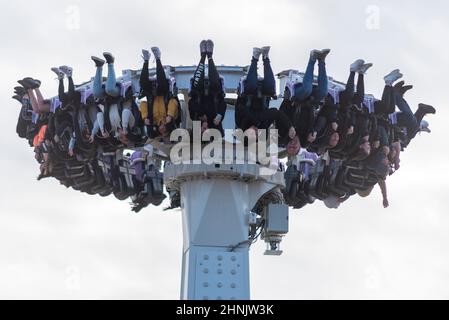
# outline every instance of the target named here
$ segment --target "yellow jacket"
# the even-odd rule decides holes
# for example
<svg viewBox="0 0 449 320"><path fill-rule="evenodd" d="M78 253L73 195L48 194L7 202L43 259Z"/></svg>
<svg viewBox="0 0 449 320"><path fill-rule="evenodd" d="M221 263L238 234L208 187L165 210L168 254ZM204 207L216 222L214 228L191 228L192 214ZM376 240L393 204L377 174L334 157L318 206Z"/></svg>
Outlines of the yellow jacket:
<svg viewBox="0 0 449 320"><path fill-rule="evenodd" d="M177 119L178 115L178 101L172 97L168 102L168 106L166 109L164 98L163 96L158 96L154 99L153 106L153 122L157 125L165 124L167 116L171 116L173 119ZM140 111L143 119L148 118L148 101L142 101L140 105Z"/></svg>

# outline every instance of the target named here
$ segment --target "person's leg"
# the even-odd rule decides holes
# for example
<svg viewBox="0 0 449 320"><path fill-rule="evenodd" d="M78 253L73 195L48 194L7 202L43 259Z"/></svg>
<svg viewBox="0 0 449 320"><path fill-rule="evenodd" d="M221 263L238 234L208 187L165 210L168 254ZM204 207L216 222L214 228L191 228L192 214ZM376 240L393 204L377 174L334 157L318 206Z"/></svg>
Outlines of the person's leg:
<svg viewBox="0 0 449 320"><path fill-rule="evenodd" d="M68 89L69 91L68 92L70 97L73 97L75 94L75 87L74 82L72 77L70 77L72 76L68 77L69 88Z"/></svg>
<svg viewBox="0 0 449 320"><path fill-rule="evenodd" d="M262 91L264 95L269 96L275 96L276 94L275 79L273 71L271 65L270 60L268 57L264 57L263 61L264 67L264 78L262 86Z"/></svg>
<svg viewBox="0 0 449 320"><path fill-rule="evenodd" d="M304 76L302 85L295 88L294 99L300 101L306 100L312 93L313 89L313 74L314 68L316 61L316 56L312 53L307 66Z"/></svg>
<svg viewBox="0 0 449 320"><path fill-rule="evenodd" d="M157 86L157 95L160 96L167 96L169 92L169 84L163 67L160 59L159 58L156 62L156 66Z"/></svg>
<svg viewBox="0 0 449 320"><path fill-rule="evenodd" d="M345 90L341 92L340 93L340 104L343 106L347 106L351 104L354 96L355 84L355 72L351 71L347 81Z"/></svg>
<svg viewBox="0 0 449 320"><path fill-rule="evenodd" d="M258 77L257 70L258 59L254 57L252 57L250 68L249 68L246 80L244 91L249 95L255 94L257 90Z"/></svg>
<svg viewBox="0 0 449 320"><path fill-rule="evenodd" d="M39 88L36 88L35 91L37 98L38 106L38 110L39 108L40 112L49 112L51 108L51 104L50 104L49 100L46 101L43 96Z"/></svg>
<svg viewBox="0 0 449 320"><path fill-rule="evenodd" d="M102 86L103 67L102 66L98 66L96 69L96 73L94 79L93 88L93 92L94 98L98 99L103 97L104 92Z"/></svg>
<svg viewBox="0 0 449 320"><path fill-rule="evenodd" d="M39 108L39 104L37 99L34 93L34 90L32 89L28 89L27 92L28 96L29 96L32 108L34 112L38 114L40 113Z"/></svg>
<svg viewBox="0 0 449 320"><path fill-rule="evenodd" d="M156 67L157 87L157 95L160 96L167 96L169 92L169 84L160 57L160 53L158 50L159 54L159 57L155 55L156 59Z"/></svg>
<svg viewBox="0 0 449 320"><path fill-rule="evenodd" d="M204 92L204 88L205 70L205 65L206 55L204 52L202 55L201 53L201 58L196 70L194 74L193 81L192 89L196 94L200 94Z"/></svg>
<svg viewBox="0 0 449 320"><path fill-rule="evenodd" d="M209 89L211 93L212 94L217 94L222 95L224 94L219 74L213 59L211 55L208 59L208 67L209 85Z"/></svg>
<svg viewBox="0 0 449 320"><path fill-rule="evenodd" d="M324 59L319 59L318 62L318 67L319 71L318 76L318 87L317 89L313 89L313 93L312 93L315 100L316 101L321 101L325 98L328 93L328 80L325 61Z"/></svg>
<svg viewBox="0 0 449 320"><path fill-rule="evenodd" d="M59 99L63 105L64 104L67 102L67 96L65 92L64 83L63 79L60 78L59 80L58 93Z"/></svg>
<svg viewBox="0 0 449 320"><path fill-rule="evenodd" d="M358 106L361 106L364 100L365 94L364 75L363 73L359 73L358 76L357 85L357 89L355 94L353 97L352 102Z"/></svg>
<svg viewBox="0 0 449 320"><path fill-rule="evenodd" d="M395 102L397 107L398 107L402 114L400 118L402 118L407 128L413 132L415 130L419 127L419 124L418 124L414 114L406 101L399 93L395 93Z"/></svg>
<svg viewBox="0 0 449 320"><path fill-rule="evenodd" d="M106 83L106 86L105 90L108 95L112 97L117 97L120 95L120 91L117 85L117 80L114 65L114 63L108 63L108 75Z"/></svg>

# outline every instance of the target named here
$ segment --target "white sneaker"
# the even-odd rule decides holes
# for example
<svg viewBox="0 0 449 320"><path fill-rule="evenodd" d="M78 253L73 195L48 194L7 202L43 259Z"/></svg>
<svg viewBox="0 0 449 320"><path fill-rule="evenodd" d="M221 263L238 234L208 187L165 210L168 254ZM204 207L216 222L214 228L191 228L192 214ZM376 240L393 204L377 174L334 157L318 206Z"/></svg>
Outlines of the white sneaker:
<svg viewBox="0 0 449 320"><path fill-rule="evenodd" d="M365 63L366 62L362 59L359 59L355 61L355 62L351 64L350 69L351 72L357 72Z"/></svg>
<svg viewBox="0 0 449 320"><path fill-rule="evenodd" d="M271 48L270 46L265 46L261 48L261 52L262 52L263 59L265 59L269 57L269 53Z"/></svg>
<svg viewBox="0 0 449 320"><path fill-rule="evenodd" d="M159 48L157 47L152 47L151 50L156 60L162 59L161 58L161 52Z"/></svg>
<svg viewBox="0 0 449 320"><path fill-rule="evenodd" d="M319 57L321 53L321 52L322 51L318 50L315 49L311 51L310 54L310 58L313 60L317 60Z"/></svg>
<svg viewBox="0 0 449 320"><path fill-rule="evenodd" d="M260 48L255 48L257 47L253 48L253 57L257 60L261 59L260 58L261 53L262 55L262 49Z"/></svg>
<svg viewBox="0 0 449 320"><path fill-rule="evenodd" d="M373 65L372 63L368 63L363 65L359 68L358 73L361 74L366 74L367 70L371 68Z"/></svg>
<svg viewBox="0 0 449 320"><path fill-rule="evenodd" d="M401 74L399 69L396 69L394 70L384 77L384 82L385 80L386 85L392 85L394 82L403 77L403 75Z"/></svg>
<svg viewBox="0 0 449 320"><path fill-rule="evenodd" d="M142 49L142 57L144 60L145 61L149 61L151 57L151 55L149 51L145 49Z"/></svg>
<svg viewBox="0 0 449 320"><path fill-rule="evenodd" d="M319 53L318 59L324 61L329 53L331 52L331 49L322 49L324 50L320 50L320 55Z"/></svg>
<svg viewBox="0 0 449 320"><path fill-rule="evenodd" d="M74 70L70 67L66 66L61 66L60 65L59 70L62 72L68 77L72 77L73 71Z"/></svg>

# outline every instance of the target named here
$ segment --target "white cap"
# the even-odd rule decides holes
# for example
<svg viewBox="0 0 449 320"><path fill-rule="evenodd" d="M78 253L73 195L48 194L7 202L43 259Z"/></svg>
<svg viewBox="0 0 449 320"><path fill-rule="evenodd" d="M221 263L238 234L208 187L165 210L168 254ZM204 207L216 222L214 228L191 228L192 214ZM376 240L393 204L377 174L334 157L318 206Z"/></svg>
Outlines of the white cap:
<svg viewBox="0 0 449 320"><path fill-rule="evenodd" d="M431 130L429 128L429 124L426 120L422 120L420 124L419 132L420 131L425 131L423 132L431 133Z"/></svg>

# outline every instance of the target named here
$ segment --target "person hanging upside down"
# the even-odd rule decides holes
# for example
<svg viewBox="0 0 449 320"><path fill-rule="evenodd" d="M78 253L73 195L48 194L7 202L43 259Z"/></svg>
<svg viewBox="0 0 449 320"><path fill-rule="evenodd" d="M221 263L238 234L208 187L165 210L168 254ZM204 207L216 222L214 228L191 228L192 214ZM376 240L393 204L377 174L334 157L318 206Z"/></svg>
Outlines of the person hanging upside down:
<svg viewBox="0 0 449 320"><path fill-rule="evenodd" d="M148 50L142 49L142 55L144 62L140 79L140 83L143 95L148 99L140 103L140 110L146 126L150 138L154 138L160 136L164 137L169 136L174 129L179 125L180 111L180 107L179 102L175 96L171 93L168 79L161 61L161 50L157 47L150 48L156 60L156 79L151 79L149 73L149 62L151 55Z"/></svg>
<svg viewBox="0 0 449 320"><path fill-rule="evenodd" d="M270 47L267 46L262 48L254 48L251 64L246 78L241 83L240 92L236 104L236 114L235 112L236 127L245 131L249 129L253 130L258 137L258 129L268 130L275 122L279 134L280 140L284 144L288 144L290 140L294 139L296 135L296 131L287 115L282 111L275 108L269 108L269 103L272 97L276 96L275 80L269 57ZM264 78L259 80L257 72L257 65L261 55L263 59L264 69Z"/></svg>
<svg viewBox="0 0 449 320"><path fill-rule="evenodd" d="M215 65L213 58L214 44L212 40L203 40L200 44L200 50L201 58L193 77L191 88L189 103L189 110L191 121L201 121L202 132L210 128L219 129L223 135L222 122L224 119L227 107L225 100L225 92L223 86L222 80ZM208 78L206 79L205 71L206 67L206 57L208 64Z"/></svg>

